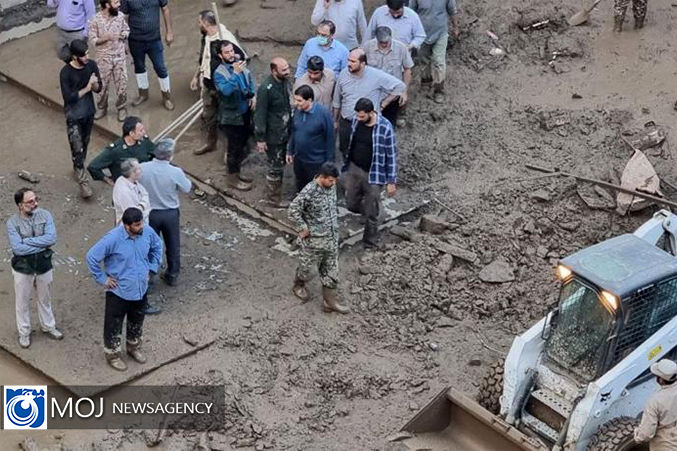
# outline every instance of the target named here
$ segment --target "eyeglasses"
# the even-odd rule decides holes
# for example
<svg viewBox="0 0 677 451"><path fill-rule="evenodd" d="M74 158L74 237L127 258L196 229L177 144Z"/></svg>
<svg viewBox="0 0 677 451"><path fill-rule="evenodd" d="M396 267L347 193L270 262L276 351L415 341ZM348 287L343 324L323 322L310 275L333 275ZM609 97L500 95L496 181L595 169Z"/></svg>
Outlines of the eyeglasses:
<svg viewBox="0 0 677 451"><path fill-rule="evenodd" d="M27 200L21 203L28 204L36 204L39 200L40 199L36 196L35 198Z"/></svg>

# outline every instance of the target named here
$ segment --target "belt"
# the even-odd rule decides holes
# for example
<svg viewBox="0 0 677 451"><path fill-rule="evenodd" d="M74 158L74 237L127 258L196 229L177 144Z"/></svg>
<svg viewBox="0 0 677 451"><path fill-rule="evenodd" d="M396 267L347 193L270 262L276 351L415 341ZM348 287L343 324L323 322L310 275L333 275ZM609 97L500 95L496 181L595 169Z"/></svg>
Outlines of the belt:
<svg viewBox="0 0 677 451"><path fill-rule="evenodd" d="M85 28L83 27L79 29L73 30L67 30L60 27L59 28L59 29L65 32L70 33L79 32L84 31Z"/></svg>

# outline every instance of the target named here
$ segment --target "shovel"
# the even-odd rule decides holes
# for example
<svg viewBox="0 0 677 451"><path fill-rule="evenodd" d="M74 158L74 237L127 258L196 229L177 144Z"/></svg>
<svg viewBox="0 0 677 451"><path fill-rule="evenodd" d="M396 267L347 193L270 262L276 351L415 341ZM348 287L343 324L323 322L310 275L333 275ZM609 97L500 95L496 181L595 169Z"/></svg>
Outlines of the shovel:
<svg viewBox="0 0 677 451"><path fill-rule="evenodd" d="M586 22L589 18L590 12L599 4L601 0L594 0L589 6L585 7L571 17L568 21L570 26L577 26L582 24Z"/></svg>

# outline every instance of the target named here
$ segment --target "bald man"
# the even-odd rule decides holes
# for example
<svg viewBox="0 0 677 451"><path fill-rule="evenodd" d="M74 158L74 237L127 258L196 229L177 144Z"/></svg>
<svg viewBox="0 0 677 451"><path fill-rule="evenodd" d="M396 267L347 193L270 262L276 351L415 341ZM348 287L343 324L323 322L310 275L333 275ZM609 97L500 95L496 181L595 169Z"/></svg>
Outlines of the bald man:
<svg viewBox="0 0 677 451"><path fill-rule="evenodd" d="M255 113L255 136L258 152L267 154L269 168L266 176L267 196L270 203L277 208L285 208L290 204L283 199L282 189L283 175L287 145L290 136L291 114L290 100L291 96L290 68L288 62L282 58L276 57L271 60L270 65L271 73L260 86L257 93L257 105Z"/></svg>

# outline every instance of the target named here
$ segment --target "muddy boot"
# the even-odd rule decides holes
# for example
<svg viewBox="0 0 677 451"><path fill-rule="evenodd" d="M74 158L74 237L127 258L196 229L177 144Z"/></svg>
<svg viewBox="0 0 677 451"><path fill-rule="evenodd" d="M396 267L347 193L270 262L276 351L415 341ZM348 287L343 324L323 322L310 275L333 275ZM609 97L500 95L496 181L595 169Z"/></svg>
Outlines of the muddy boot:
<svg viewBox="0 0 677 451"><path fill-rule="evenodd" d="M445 97L444 90L444 84L442 83L437 83L433 85L433 87L434 92L433 97L434 102L440 104L444 103L446 99Z"/></svg>
<svg viewBox="0 0 677 451"><path fill-rule="evenodd" d="M424 77L426 78L421 78L421 89L430 89L432 85L433 81L432 77Z"/></svg>
<svg viewBox="0 0 677 451"><path fill-rule="evenodd" d="M118 371L126 371L127 367L126 363L122 360L120 352L114 353L105 353L105 357L108 364L113 368Z"/></svg>
<svg viewBox="0 0 677 451"><path fill-rule="evenodd" d="M614 17L614 24L613 31L616 32L622 32L622 28L624 20L624 15L617 15L615 16Z"/></svg>
<svg viewBox="0 0 677 451"><path fill-rule="evenodd" d="M98 109L95 114L94 116L94 120L98 120L106 116L107 112L107 107L103 107L105 108Z"/></svg>
<svg viewBox="0 0 677 451"><path fill-rule="evenodd" d="M237 0L223 0L223 6L228 7L230 7L236 4L237 2Z"/></svg>
<svg viewBox="0 0 677 451"><path fill-rule="evenodd" d="M167 110L171 111L175 108L174 104L172 100L171 93L168 91L161 91L163 101L163 105Z"/></svg>
<svg viewBox="0 0 677 451"><path fill-rule="evenodd" d="M120 122L124 122L127 116L127 109L124 107L123 107L117 110L117 120Z"/></svg>
<svg viewBox="0 0 677 451"><path fill-rule="evenodd" d="M644 27L644 23L645 17L635 17L634 28L635 29L641 29Z"/></svg>
<svg viewBox="0 0 677 451"><path fill-rule="evenodd" d="M239 173L231 173L227 175L227 185L231 188L242 191L247 191L252 189L252 183L243 182L239 177Z"/></svg>
<svg viewBox="0 0 677 451"><path fill-rule="evenodd" d="M149 99L149 90L147 89L143 89L139 88L138 91L138 97L133 100L132 101L132 106L136 107L143 103Z"/></svg>
<svg viewBox="0 0 677 451"><path fill-rule="evenodd" d="M239 180L240 180L246 183L251 183L253 182L253 178L250 176L248 176L240 172L238 175Z"/></svg>
<svg viewBox="0 0 677 451"><path fill-rule="evenodd" d="M323 286L322 290L323 296L323 311L328 312L337 312L343 314L349 313L350 311L349 307L343 305L338 302L337 292L337 288L329 288Z"/></svg>
<svg viewBox="0 0 677 451"><path fill-rule="evenodd" d="M144 354L140 351L141 345L141 340L139 339L138 343L134 344L128 341L127 340L126 350L127 354L133 358L137 362L142 364L147 362L147 360Z"/></svg>
<svg viewBox="0 0 677 451"><path fill-rule="evenodd" d="M196 155L200 155L214 151L217 147L218 136L216 126L211 126L213 127L209 127L207 134L207 140L206 144L201 147L194 150L193 153Z"/></svg>
<svg viewBox="0 0 677 451"><path fill-rule="evenodd" d="M89 178L85 169L84 168L75 170L75 175L79 185L79 194L83 199L87 199L91 197L93 193L89 185Z"/></svg>
<svg viewBox="0 0 677 451"><path fill-rule="evenodd" d="M281 181L273 181L267 180L268 202L272 205L277 208L285 208L289 207L289 202L283 199L283 195L282 190L283 186Z"/></svg>
<svg viewBox="0 0 677 451"><path fill-rule="evenodd" d="M305 282L299 279L295 279L294 284L292 288L292 293L304 303L309 300L309 294L306 288Z"/></svg>

